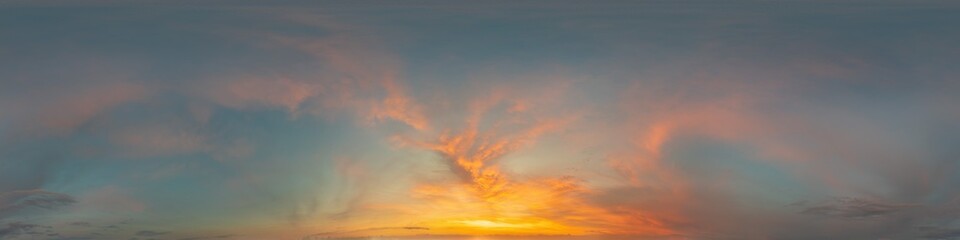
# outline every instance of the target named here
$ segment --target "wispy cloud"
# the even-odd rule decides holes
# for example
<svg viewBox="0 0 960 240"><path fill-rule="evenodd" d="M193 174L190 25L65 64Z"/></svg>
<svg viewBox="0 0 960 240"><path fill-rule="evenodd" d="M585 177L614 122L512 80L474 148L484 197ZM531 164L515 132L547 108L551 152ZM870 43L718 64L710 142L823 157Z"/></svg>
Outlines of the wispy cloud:
<svg viewBox="0 0 960 240"><path fill-rule="evenodd" d="M146 230L142 230L135 233L136 236L146 237L150 237L164 235L168 234L171 232L159 231Z"/></svg>
<svg viewBox="0 0 960 240"><path fill-rule="evenodd" d="M927 227L922 227L920 230L924 233L919 237L926 239L955 239L960 237L960 229L954 228Z"/></svg>
<svg viewBox="0 0 960 240"><path fill-rule="evenodd" d="M113 83L94 84L83 86L67 91L55 88L40 90L36 92L20 95L20 99L6 99L5 103L16 102L26 103L21 105L1 106L11 113L16 113L16 116L7 116L17 119L16 123L24 132L19 134L44 135L60 135L70 133L87 122L112 108L127 102L145 97L147 91L144 86L135 83L123 82L111 82Z"/></svg>
<svg viewBox="0 0 960 240"><path fill-rule="evenodd" d="M951 4L891 2L865 8L861 3L818 4L790 3L784 9L765 3L607 3L584 6L575 2L487 4L435 3L395 4L295 2L278 3L129 3L107 8L98 2L15 3L0 14L0 29L12 36L0 41L0 182L0 219L12 221L0 234L25 234L46 226L70 228L55 237L119 238L250 239L373 235L450 234L600 234L678 238L758 239L868 239L955 238L958 161L957 71L948 63L956 62L958 37ZM165 231L114 224L93 228L87 226L122 216L157 225ZM822 199L831 196L858 196L793 204L800 199Z"/></svg>
<svg viewBox="0 0 960 240"><path fill-rule="evenodd" d="M23 190L0 193L0 219L6 218L21 211L32 209L44 209L51 210L71 205L77 202L74 198L69 195L41 190Z"/></svg>
<svg viewBox="0 0 960 240"><path fill-rule="evenodd" d="M11 222L13 223L8 223L0 229L0 238L15 237L22 235L38 235L39 233L33 231L42 227L41 225L24 223L22 222Z"/></svg>
<svg viewBox="0 0 960 240"><path fill-rule="evenodd" d="M219 239L229 239L234 237L237 235L226 234L228 235L205 236L195 237L180 238L179 240L200 240Z"/></svg>
<svg viewBox="0 0 960 240"><path fill-rule="evenodd" d="M333 237L350 235L350 234L373 235L377 234L379 232L391 230L410 231L416 231L416 234L423 234L423 231L428 231L431 229L424 227L376 227L370 228L348 230L334 231L318 233L302 237L303 240L322 239Z"/></svg>
<svg viewBox="0 0 960 240"><path fill-rule="evenodd" d="M918 207L914 205L898 204L885 204L858 198L838 198L819 203L798 202L794 206L801 208L800 213L827 217L831 217L853 219L860 219L882 217L897 213L906 209Z"/></svg>

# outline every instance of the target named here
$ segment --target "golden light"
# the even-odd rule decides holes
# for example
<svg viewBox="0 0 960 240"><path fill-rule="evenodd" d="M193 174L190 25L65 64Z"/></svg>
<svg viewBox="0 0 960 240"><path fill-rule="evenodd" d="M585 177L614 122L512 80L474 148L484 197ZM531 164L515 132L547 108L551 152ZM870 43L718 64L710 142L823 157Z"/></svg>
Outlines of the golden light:
<svg viewBox="0 0 960 240"><path fill-rule="evenodd" d="M534 226L531 224L514 224L501 222L497 222L486 220L467 220L465 221L460 221L465 225L484 228L528 228Z"/></svg>

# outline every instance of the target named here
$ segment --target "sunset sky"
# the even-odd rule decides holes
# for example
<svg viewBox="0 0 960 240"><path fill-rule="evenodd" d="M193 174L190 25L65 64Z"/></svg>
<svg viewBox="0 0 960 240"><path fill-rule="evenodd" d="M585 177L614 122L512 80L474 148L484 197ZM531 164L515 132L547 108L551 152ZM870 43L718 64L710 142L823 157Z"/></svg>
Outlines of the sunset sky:
<svg viewBox="0 0 960 240"><path fill-rule="evenodd" d="M352 237L555 235L611 239L960 239L960 3L953 1L437 1L44 1L0 0L0 239L138 239L196 240L207 239L314 239Z"/></svg>

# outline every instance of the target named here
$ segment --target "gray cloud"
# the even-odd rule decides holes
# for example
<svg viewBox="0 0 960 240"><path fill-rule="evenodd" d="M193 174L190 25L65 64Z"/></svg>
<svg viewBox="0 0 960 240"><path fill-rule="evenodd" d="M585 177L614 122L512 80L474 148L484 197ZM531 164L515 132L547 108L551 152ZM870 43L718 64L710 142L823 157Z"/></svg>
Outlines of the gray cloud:
<svg viewBox="0 0 960 240"><path fill-rule="evenodd" d="M960 228L953 228L931 227L920 227L920 229L923 233L920 236L920 238L929 239L960 239Z"/></svg>
<svg viewBox="0 0 960 240"><path fill-rule="evenodd" d="M54 238L57 240L90 240L94 238L89 237L62 237L60 238Z"/></svg>
<svg viewBox="0 0 960 240"><path fill-rule="evenodd" d="M197 240L216 239L226 239L234 237L236 235L229 234L225 234L227 235L208 236L193 237L181 238L178 240Z"/></svg>
<svg viewBox="0 0 960 240"><path fill-rule="evenodd" d="M881 217L897 213L907 209L917 207L916 205L880 203L873 201L859 198L847 197L842 197L823 202L818 203L798 202L793 205L801 208L800 213L812 215L850 219L859 219Z"/></svg>
<svg viewBox="0 0 960 240"><path fill-rule="evenodd" d="M170 232L151 231L149 230L141 230L143 231L139 231L134 235L139 236L146 237L164 235L170 233Z"/></svg>
<svg viewBox="0 0 960 240"><path fill-rule="evenodd" d="M75 226L86 227L90 227L92 226L91 223L87 222L79 221L78 222L74 222L70 223L70 225Z"/></svg>
<svg viewBox="0 0 960 240"><path fill-rule="evenodd" d="M305 240L322 239L334 236L345 234L353 234L360 233L377 231L386 230L400 230L423 231L427 231L431 228L423 227L408 226L406 227L381 227L369 228L350 230L334 231L318 233L305 236L301 239Z"/></svg>
<svg viewBox="0 0 960 240"><path fill-rule="evenodd" d="M0 228L0 239L8 237L14 237L19 235L28 234L33 234L35 229L41 228L41 226L36 224L32 224L20 222L14 222L8 223L4 227Z"/></svg>
<svg viewBox="0 0 960 240"><path fill-rule="evenodd" d="M2 193L0 193L0 219L4 218L21 211L33 208L50 210L65 206L70 205L76 202L74 198L68 195L60 193L50 192L42 190L23 190L21 191L13 191Z"/></svg>

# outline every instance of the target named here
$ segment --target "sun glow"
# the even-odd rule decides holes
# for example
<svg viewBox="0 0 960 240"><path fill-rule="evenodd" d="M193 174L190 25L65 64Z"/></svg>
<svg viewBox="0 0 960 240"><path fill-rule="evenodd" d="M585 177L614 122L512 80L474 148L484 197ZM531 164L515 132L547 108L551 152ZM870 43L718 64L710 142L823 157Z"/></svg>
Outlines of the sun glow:
<svg viewBox="0 0 960 240"><path fill-rule="evenodd" d="M484 228L529 228L535 226L532 224L518 224L499 222L492 221L486 220L466 220L461 222L466 225Z"/></svg>
<svg viewBox="0 0 960 240"><path fill-rule="evenodd" d="M469 235L499 235L503 234L510 235L530 235L553 234L559 235L578 234L582 234L580 229L576 229L554 221L529 217L531 218L502 218L480 219L452 220L439 222L434 225L432 229L442 230L447 230L451 233Z"/></svg>
<svg viewBox="0 0 960 240"><path fill-rule="evenodd" d="M598 206L592 200L598 194L583 178L571 175L551 176L518 176L500 163L510 160L510 154L531 146L542 136L550 134L576 121L577 117L565 114L534 117L535 121L529 121L528 112L505 112L502 106L510 104L500 94L490 98L478 98L469 103L463 121L455 121L451 124L431 124L421 128L413 127L412 132L391 137L394 144L420 151L431 151L445 167L442 174L413 183L404 202L390 196L381 202L369 202L365 208L389 211L398 216L406 216L406 226L429 230L429 234L474 235L562 235L623 234L665 235L673 233L663 223L648 217L652 212L634 211L629 217ZM405 227L379 229L377 234L390 235L424 234L420 230L409 232ZM339 236L368 236L374 233L367 231L334 231ZM356 226L344 226L345 229L361 229L370 225L387 225L396 226L396 222L368 223ZM379 214L378 219L388 219Z"/></svg>

